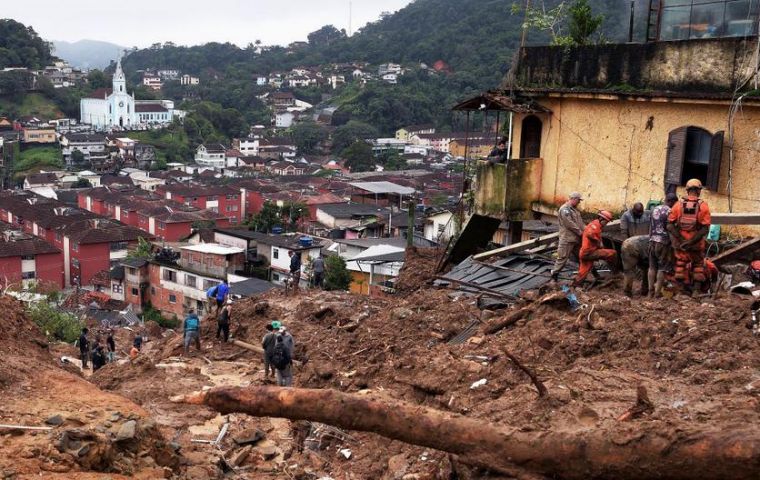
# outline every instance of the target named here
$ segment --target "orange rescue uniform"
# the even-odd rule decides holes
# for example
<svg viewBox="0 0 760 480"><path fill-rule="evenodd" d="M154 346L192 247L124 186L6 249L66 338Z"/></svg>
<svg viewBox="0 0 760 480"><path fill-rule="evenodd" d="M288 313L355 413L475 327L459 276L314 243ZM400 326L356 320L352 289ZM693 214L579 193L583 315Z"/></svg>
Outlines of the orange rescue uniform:
<svg viewBox="0 0 760 480"><path fill-rule="evenodd" d="M602 245L602 226L599 220L595 219L587 225L583 232L582 241L580 252L580 267L574 283L579 285L586 278L593 268L595 260L604 260L610 267L612 271L617 271L617 252L613 249L608 249L600 248Z"/></svg>
<svg viewBox="0 0 760 480"><path fill-rule="evenodd" d="M674 224L685 241L692 239L700 228L711 224L711 217L708 205L696 196L690 195L673 205L667 221ZM706 242L703 237L698 243L690 246L688 250L674 249L675 259L675 279L688 284L693 281L702 282L707 280L705 269L705 258Z"/></svg>

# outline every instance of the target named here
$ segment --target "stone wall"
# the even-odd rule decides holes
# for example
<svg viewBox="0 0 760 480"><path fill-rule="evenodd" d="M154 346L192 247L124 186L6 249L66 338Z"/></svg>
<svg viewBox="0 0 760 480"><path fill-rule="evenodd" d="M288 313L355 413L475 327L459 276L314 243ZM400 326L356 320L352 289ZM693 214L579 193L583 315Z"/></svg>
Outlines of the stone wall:
<svg viewBox="0 0 760 480"><path fill-rule="evenodd" d="M552 46L527 47L522 50L515 74L516 86L526 88L551 88L605 89L623 91L659 91L721 93L732 93L738 81L751 77L754 65L754 56L757 38L720 38L633 44L595 45L571 48ZM505 80L506 87L510 80Z"/></svg>

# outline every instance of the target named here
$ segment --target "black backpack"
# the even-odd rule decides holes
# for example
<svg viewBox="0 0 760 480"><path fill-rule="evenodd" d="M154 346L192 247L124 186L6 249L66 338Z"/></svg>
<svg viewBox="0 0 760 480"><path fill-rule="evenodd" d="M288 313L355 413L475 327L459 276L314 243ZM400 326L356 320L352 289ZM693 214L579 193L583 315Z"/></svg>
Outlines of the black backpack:
<svg viewBox="0 0 760 480"><path fill-rule="evenodd" d="M291 362L290 354L285 346L284 341L281 341L281 338L278 338L275 345L271 355L270 362L276 369L281 370L286 368Z"/></svg>

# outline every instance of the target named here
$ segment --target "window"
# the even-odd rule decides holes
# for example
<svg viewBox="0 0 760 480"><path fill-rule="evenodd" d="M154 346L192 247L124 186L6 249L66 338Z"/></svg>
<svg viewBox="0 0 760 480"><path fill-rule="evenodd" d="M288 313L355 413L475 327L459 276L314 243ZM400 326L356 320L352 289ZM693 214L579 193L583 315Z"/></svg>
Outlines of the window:
<svg viewBox="0 0 760 480"><path fill-rule="evenodd" d="M35 277L35 272L33 271L29 272L22 272L22 278L25 279L34 279Z"/></svg>
<svg viewBox="0 0 760 480"><path fill-rule="evenodd" d="M139 292L137 288L131 288L131 294L134 296L138 296Z"/></svg>
<svg viewBox="0 0 760 480"><path fill-rule="evenodd" d="M193 288L197 288L197 277L187 274L185 276L185 285Z"/></svg>
<svg viewBox="0 0 760 480"><path fill-rule="evenodd" d="M159 229L163 230L164 228L165 230L166 226L165 222L159 222Z"/></svg>
<svg viewBox="0 0 760 480"><path fill-rule="evenodd" d="M176 280L177 276L175 271L167 269L163 269L163 279L167 281L176 282Z"/></svg>
<svg viewBox="0 0 760 480"><path fill-rule="evenodd" d="M207 279L203 279L203 289L206 291L219 283L216 281Z"/></svg>
<svg viewBox="0 0 760 480"><path fill-rule="evenodd" d="M77 252L79 251L79 247L78 243L73 243L71 246L72 251Z"/></svg>
<svg viewBox="0 0 760 480"><path fill-rule="evenodd" d="M112 242L110 245L110 249L111 251L115 251L126 250L128 247L128 242L124 241L122 242Z"/></svg>
<svg viewBox="0 0 760 480"><path fill-rule="evenodd" d="M169 297L169 303L175 304L177 301L176 295L172 294L170 294Z"/></svg>
<svg viewBox="0 0 760 480"><path fill-rule="evenodd" d="M77 269L80 267L80 263L78 259L75 258L71 260L71 263L72 267Z"/></svg>
<svg viewBox="0 0 760 480"><path fill-rule="evenodd" d="M34 260L35 258L35 256L33 255L25 255L20 258L23 260Z"/></svg>
<svg viewBox="0 0 760 480"><path fill-rule="evenodd" d="M212 195L207 197L207 201L216 201L218 200L218 196Z"/></svg>
<svg viewBox="0 0 760 480"><path fill-rule="evenodd" d="M55 240L59 242L62 240L62 236L60 232L56 232L55 235Z"/></svg>
<svg viewBox="0 0 760 480"><path fill-rule="evenodd" d="M121 284L117 283L113 283L112 286L112 292L115 293L122 293L123 291L123 287Z"/></svg>
<svg viewBox="0 0 760 480"><path fill-rule="evenodd" d="M278 259L279 257L279 249L277 248L273 248L272 254L274 259Z"/></svg>
<svg viewBox="0 0 760 480"><path fill-rule="evenodd" d="M151 287L151 295L155 295L156 293L155 287Z"/></svg>
<svg viewBox="0 0 760 480"><path fill-rule="evenodd" d="M667 149L665 177L666 192L674 192L677 186L683 185L691 178L698 178L708 190L717 191L719 184L719 178L723 146L724 131L720 131L713 134L699 127L691 126L677 128L670 132Z"/></svg>
<svg viewBox="0 0 760 480"><path fill-rule="evenodd" d="M659 31L659 40L676 40L756 35L757 30L758 2L753 0L663 0L660 13ZM656 26L658 10L651 10L652 19L651 24Z"/></svg>

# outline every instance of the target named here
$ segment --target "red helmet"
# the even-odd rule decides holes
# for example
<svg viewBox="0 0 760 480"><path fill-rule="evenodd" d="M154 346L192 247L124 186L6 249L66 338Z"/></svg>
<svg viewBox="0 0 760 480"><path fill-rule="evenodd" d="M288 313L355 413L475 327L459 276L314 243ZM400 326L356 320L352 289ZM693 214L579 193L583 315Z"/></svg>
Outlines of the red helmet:
<svg viewBox="0 0 760 480"><path fill-rule="evenodd" d="M601 210L598 214L599 217L604 219L608 222L612 221L613 217L611 213L610 212L605 210Z"/></svg>

